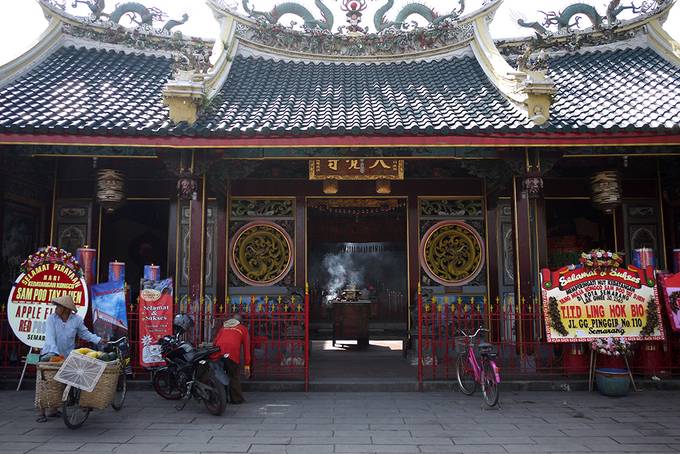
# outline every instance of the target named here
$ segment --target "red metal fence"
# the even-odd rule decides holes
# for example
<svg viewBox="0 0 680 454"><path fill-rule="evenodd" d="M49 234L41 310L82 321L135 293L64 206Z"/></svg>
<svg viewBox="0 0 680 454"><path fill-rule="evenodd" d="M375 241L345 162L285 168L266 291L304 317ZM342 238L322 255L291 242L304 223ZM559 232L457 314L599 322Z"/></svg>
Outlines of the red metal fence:
<svg viewBox="0 0 680 454"><path fill-rule="evenodd" d="M225 305L219 307L215 315L218 326L225 320L238 313L249 330L251 342L252 374L251 379L262 380L299 380L309 384L309 334L308 330L309 312L309 294L303 297L298 295L281 295L275 296L259 295L231 297Z"/></svg>
<svg viewBox="0 0 680 454"><path fill-rule="evenodd" d="M461 329L471 335L479 326L490 330L482 338L494 345L503 379L544 379L587 376L591 351L588 343L548 343L545 338L545 329L541 303L538 299L531 301L489 301L486 296L424 296L419 294L417 299L418 319L418 382L425 380L451 380L456 378L456 358L466 349L464 340L459 333ZM634 373L646 376L669 377L680 373L680 336L666 328L667 340L662 342L640 342L635 345L630 364ZM599 355L597 367L625 367L622 358L606 357Z"/></svg>
<svg viewBox="0 0 680 454"><path fill-rule="evenodd" d="M223 322L234 314L240 314L249 330L251 338L252 380L299 380L309 384L309 346L308 342L309 296L292 295L282 296L251 295L229 299L227 304L211 307L176 304L175 313L187 312L195 319L196 327L190 338L193 343L210 342ZM27 347L14 336L7 318L6 305L1 305L0 310L0 375L8 378L19 377L23 365L22 360L28 351ZM144 379L149 377L149 371L139 366L138 356L139 348L139 322L138 303L128 303L128 335L131 346L132 361L135 378ZM29 366L27 377L34 376L34 368Z"/></svg>
<svg viewBox="0 0 680 454"><path fill-rule="evenodd" d="M472 332L482 325L489 329L485 339L495 346L503 379L522 378L542 379L586 376L590 352L587 344L550 344L545 341L545 331L540 301L490 301L484 296L419 296L416 300L418 319L418 380L455 380L455 362L463 344L458 334L459 329ZM309 295L280 296L254 295L233 297L225 304L206 307L192 314L198 322L192 342L210 341L221 324L233 314L240 314L250 331L253 380L299 380L309 384ZM643 342L636 345L631 364L634 373L665 378L680 374L680 336L666 327L667 340L663 342ZM19 377L23 358L29 350L14 335L7 320L7 305L0 305L0 374L5 377ZM148 378L148 372L137 365L138 341L138 312L137 303L128 305L128 323L136 378ZM598 366L618 366L609 357L598 357ZM34 372L29 367L28 377ZM187 308L177 307L177 311Z"/></svg>
<svg viewBox="0 0 680 454"><path fill-rule="evenodd" d="M7 311L7 305L4 303L0 305L0 376L9 376L16 375L18 380L22 365L22 358L28 353L29 348L22 343L15 337L8 320Z"/></svg>

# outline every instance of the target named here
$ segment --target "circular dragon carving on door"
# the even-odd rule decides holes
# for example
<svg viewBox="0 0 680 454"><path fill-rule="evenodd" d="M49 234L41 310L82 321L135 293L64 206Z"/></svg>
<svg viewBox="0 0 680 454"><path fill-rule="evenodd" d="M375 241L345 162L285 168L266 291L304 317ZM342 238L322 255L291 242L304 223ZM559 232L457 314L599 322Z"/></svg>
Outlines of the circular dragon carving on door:
<svg viewBox="0 0 680 454"><path fill-rule="evenodd" d="M234 272L238 278L250 285L257 286L265 286L272 285L282 280L290 270L293 264L293 242L289 234L280 226L272 222L264 221L255 221L242 226L236 233L231 243L230 252L230 263Z"/></svg>
<svg viewBox="0 0 680 454"><path fill-rule="evenodd" d="M449 286L460 286L473 280L481 271L484 264L484 246L481 238L477 231L465 222L457 221L441 221L432 226L425 234L421 241L420 248L420 262L428 276L439 284Z"/></svg>

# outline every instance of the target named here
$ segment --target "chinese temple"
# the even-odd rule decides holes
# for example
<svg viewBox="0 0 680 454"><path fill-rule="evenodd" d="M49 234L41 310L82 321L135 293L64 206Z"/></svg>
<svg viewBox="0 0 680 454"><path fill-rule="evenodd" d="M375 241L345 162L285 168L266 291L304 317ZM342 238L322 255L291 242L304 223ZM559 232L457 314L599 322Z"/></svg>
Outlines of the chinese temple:
<svg viewBox="0 0 680 454"><path fill-rule="evenodd" d="M449 347L440 348L419 313L455 313L468 326L488 324L504 372L521 376L563 376L570 347L547 344L541 319L539 270L576 262L581 252L595 248L624 252L627 263L636 249L651 250L656 269L673 271L680 242L680 160L680 46L662 28L675 0L646 1L642 6L614 0L603 11L582 2L519 24L536 32L529 38L494 40L488 30L502 1L450 2L454 9L437 11L419 2L399 7L388 0L370 17L368 0L341 0L342 18L318 0L315 9L289 2L261 12L248 0L238 9L220 0L206 0L221 28L214 41L186 37L174 29L191 18L169 19L159 11L131 1L109 9L103 0L76 1L38 0L50 24L33 48L0 69L0 200L2 275L0 295L5 301L23 259L43 245L54 245L73 253L86 245L96 251L96 282L106 280L108 262L125 262L132 315L144 265L160 264L162 275L174 278L175 311L195 314L200 339L209 339L218 322L233 312L247 313L256 327L254 375L275 377L314 366L314 352L303 354L311 340L355 339L365 347L369 338L403 341L405 355L416 354L421 360L395 359L427 368L419 378L445 378L454 368L443 368ZM676 335L669 332L667 340L645 346L655 358L635 365L675 374L680 350ZM0 368L11 370L25 353L4 324L0 334Z"/></svg>

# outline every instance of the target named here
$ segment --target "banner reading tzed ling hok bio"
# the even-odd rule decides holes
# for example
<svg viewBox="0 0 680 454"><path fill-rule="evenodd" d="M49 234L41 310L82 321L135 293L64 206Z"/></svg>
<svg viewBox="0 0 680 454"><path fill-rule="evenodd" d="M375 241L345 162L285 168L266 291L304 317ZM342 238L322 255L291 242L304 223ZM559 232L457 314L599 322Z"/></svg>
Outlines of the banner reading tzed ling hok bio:
<svg viewBox="0 0 680 454"><path fill-rule="evenodd" d="M631 265L626 268L615 267L603 269L587 268L572 269L565 267L555 271L544 268L541 272L541 289L548 342L569 342L588 341L598 338L621 337L631 340L664 340L664 334L659 307L659 301L654 270L650 267L643 269Z"/></svg>

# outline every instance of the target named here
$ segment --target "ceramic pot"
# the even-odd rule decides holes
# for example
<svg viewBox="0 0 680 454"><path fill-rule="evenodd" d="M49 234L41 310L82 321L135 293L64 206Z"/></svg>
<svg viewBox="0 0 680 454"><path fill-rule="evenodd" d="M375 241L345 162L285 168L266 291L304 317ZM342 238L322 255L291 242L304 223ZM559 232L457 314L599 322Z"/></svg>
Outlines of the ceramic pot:
<svg viewBox="0 0 680 454"><path fill-rule="evenodd" d="M615 397L623 396L627 395L630 385L630 378L627 370L623 369L603 368L599 368L595 370L596 383L598 390L603 395Z"/></svg>

